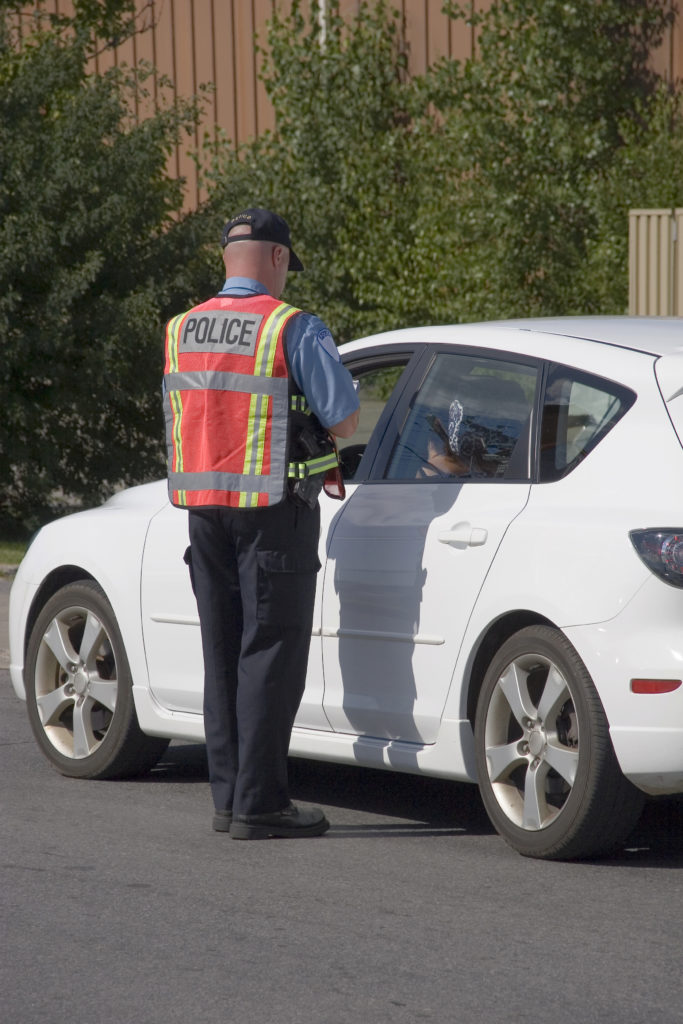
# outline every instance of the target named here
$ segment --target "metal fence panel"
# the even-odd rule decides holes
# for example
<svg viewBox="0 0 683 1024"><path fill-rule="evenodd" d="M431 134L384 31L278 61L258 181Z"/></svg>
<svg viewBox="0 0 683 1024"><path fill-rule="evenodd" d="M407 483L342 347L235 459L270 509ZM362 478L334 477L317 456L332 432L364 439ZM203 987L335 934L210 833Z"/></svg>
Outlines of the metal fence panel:
<svg viewBox="0 0 683 1024"><path fill-rule="evenodd" d="M638 209L629 211L629 315L683 316L683 208L670 209Z"/></svg>

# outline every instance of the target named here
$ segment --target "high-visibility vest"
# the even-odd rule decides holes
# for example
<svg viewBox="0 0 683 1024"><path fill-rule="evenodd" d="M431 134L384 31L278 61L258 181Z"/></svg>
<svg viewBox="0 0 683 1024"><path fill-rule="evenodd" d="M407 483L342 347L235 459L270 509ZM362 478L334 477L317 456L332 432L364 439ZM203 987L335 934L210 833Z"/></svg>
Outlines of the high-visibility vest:
<svg viewBox="0 0 683 1024"><path fill-rule="evenodd" d="M296 393L289 373L284 343L285 326L299 310L266 294L238 298L217 296L170 320L166 329L164 406L166 426L170 502L179 507L219 507L252 508L272 506L285 498L288 479L326 471L337 463L336 455L325 453L316 458L290 461L291 428L297 413L310 413L303 395Z"/></svg>

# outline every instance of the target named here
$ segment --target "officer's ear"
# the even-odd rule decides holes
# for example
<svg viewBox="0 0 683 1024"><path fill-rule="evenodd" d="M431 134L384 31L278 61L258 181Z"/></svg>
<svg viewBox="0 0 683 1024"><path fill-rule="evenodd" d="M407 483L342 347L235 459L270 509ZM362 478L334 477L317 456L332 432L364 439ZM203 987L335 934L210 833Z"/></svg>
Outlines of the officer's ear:
<svg viewBox="0 0 683 1024"><path fill-rule="evenodd" d="M273 266L279 268L285 260L289 263L289 250L284 246L274 244L272 254Z"/></svg>

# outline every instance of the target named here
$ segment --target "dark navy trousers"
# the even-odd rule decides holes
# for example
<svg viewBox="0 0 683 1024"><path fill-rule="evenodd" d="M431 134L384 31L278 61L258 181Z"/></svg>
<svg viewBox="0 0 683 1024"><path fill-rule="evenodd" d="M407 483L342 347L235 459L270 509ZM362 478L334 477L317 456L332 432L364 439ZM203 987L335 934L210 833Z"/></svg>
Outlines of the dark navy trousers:
<svg viewBox="0 0 683 1024"><path fill-rule="evenodd" d="M304 690L313 615L318 559L319 511L288 498L277 506L259 509L201 509L189 511L191 568L200 621L204 662L204 717L210 782L215 808L239 814L275 813L288 805L287 755L293 724Z"/></svg>

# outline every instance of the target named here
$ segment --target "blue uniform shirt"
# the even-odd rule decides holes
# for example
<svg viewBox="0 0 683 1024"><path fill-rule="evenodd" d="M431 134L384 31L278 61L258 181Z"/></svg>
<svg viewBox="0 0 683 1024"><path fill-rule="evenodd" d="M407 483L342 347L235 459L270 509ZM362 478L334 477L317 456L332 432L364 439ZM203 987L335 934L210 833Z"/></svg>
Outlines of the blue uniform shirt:
<svg viewBox="0 0 683 1024"><path fill-rule="evenodd" d="M353 413L360 406L351 376L342 363L331 333L324 323L314 314L302 312L289 321L285 334L285 343L292 375L296 384L305 396L312 410L324 427L330 427L340 422ZM267 289L259 282L253 279L241 277L229 277L219 295L234 297L245 297L256 294L268 294Z"/></svg>

